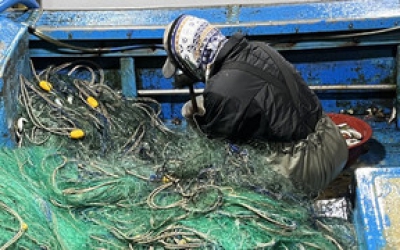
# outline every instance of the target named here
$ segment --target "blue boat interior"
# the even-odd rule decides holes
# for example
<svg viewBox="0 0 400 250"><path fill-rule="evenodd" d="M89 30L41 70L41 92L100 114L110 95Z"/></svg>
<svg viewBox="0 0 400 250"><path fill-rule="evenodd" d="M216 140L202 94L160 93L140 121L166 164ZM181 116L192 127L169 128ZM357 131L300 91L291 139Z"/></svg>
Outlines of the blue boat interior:
<svg viewBox="0 0 400 250"><path fill-rule="evenodd" d="M360 156L354 166L355 205L354 218L360 243L360 249L383 249L387 243L382 227L392 227L378 194L384 187L375 180L399 178L400 118L397 113L400 109L400 2L396 0L359 0L299 1L272 1L267 3L233 4L214 4L175 6L144 6L128 8L80 8L76 5L60 9L39 7L30 1L20 2L29 8L10 10L6 8L18 3L14 1L7 6L0 4L0 146L13 148L15 144L12 122L17 119L16 114L18 87L18 76L22 74L29 77L31 73L30 59L38 72L51 65L78 60L93 61L105 70L106 82L127 96L145 96L154 98L162 104L162 119L168 124L186 124L181 115L181 107L189 98L188 89L174 89L171 80L162 77L161 68L166 56L162 46L163 31L168 23L182 13L203 17L219 27L228 37L238 31L245 34L248 39L266 42L280 51L288 61L292 62L308 84L318 95L326 112L351 114L365 121L372 127L373 134L368 143L368 150ZM195 91L200 94L204 85L198 82Z"/></svg>

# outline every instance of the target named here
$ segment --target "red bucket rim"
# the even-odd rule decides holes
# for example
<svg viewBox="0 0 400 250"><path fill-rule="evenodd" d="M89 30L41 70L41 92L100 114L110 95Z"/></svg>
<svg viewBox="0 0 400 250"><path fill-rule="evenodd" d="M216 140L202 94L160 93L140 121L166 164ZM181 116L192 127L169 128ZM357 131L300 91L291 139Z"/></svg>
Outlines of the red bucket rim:
<svg viewBox="0 0 400 250"><path fill-rule="evenodd" d="M370 125L368 123L361 119L350 115L345 114L341 114L329 113L327 115L331 118L333 122L337 125L341 123L346 123L351 127L355 129L362 134L363 138L362 137L361 142L354 145L348 147L348 149L356 148L366 143L372 136L372 129Z"/></svg>

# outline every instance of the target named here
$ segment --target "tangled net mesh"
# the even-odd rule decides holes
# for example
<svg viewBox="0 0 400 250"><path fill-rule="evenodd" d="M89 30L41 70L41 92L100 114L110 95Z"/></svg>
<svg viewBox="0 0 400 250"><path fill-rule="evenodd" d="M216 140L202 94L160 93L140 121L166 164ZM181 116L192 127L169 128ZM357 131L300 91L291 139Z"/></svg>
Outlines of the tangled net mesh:
<svg viewBox="0 0 400 250"><path fill-rule="evenodd" d="M319 215L313 211L312 200L293 186L291 182L269 168L262 154L268 148L267 144L233 145L223 141L207 139L189 127L184 131L165 126L159 118L160 110L157 101L147 98L127 98L106 85L102 69L94 64L73 62L47 68L30 79L20 77L20 119L16 126L18 149L0 149L0 249L244 249L356 249L357 245L354 230L350 222L341 218L327 218ZM85 135L81 138L73 138L77 129Z"/></svg>

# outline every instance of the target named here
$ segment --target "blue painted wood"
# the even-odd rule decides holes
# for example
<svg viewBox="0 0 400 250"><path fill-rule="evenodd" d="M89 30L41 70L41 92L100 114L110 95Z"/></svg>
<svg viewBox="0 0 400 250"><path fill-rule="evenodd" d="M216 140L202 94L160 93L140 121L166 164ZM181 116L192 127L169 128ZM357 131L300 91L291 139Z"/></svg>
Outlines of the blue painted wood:
<svg viewBox="0 0 400 250"><path fill-rule="evenodd" d="M137 87L135 70L135 66L134 59L130 57L126 58L122 58L120 59L121 69L120 74L121 72L121 78L122 94L127 97L136 97L137 95Z"/></svg>
<svg viewBox="0 0 400 250"><path fill-rule="evenodd" d="M221 28L226 35L239 31L251 36L264 35L299 34L318 32L348 31L378 29L396 27L399 22L400 2L393 0L376 1L372 0L354 0L352 1L335 1L289 4L261 5L230 5L218 7L145 9L114 11L44 11L41 17L35 25L46 33L60 39L72 40L97 39L159 39L162 35L165 25L182 13L191 14L205 18ZM38 38L32 37L33 40Z"/></svg>
<svg viewBox="0 0 400 250"><path fill-rule="evenodd" d="M29 75L29 71L28 36L25 26L14 22L1 16L0 17L0 99L0 147L12 147L15 143L13 135L13 125L16 118L19 86L19 74Z"/></svg>
<svg viewBox="0 0 400 250"><path fill-rule="evenodd" d="M356 203L354 220L359 238L359 249L365 250L396 249L395 238L391 238L384 232L398 226L392 221L396 221L394 217L397 213L395 207L399 200L393 197L399 197L399 188L398 184L400 177L400 168L360 168L355 171L357 186L356 192L357 198Z"/></svg>

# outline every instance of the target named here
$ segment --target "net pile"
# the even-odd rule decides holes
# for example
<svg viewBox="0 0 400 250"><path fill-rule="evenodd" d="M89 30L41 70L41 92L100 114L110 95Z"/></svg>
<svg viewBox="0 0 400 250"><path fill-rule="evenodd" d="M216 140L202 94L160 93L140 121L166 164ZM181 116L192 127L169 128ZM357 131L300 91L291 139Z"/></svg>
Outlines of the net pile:
<svg viewBox="0 0 400 250"><path fill-rule="evenodd" d="M21 119L16 123L17 139L20 147L16 149L3 149L0 153L0 247L14 249L290 249L357 249L352 225L344 219L320 217L313 210L312 201L293 187L290 182L270 169L262 156L268 145L233 145L223 141L210 140L188 128L185 132L167 128L159 118L158 103L152 99L140 98L126 98L107 86L101 69L93 65L69 63L48 68L31 79L21 78L20 113Z"/></svg>

